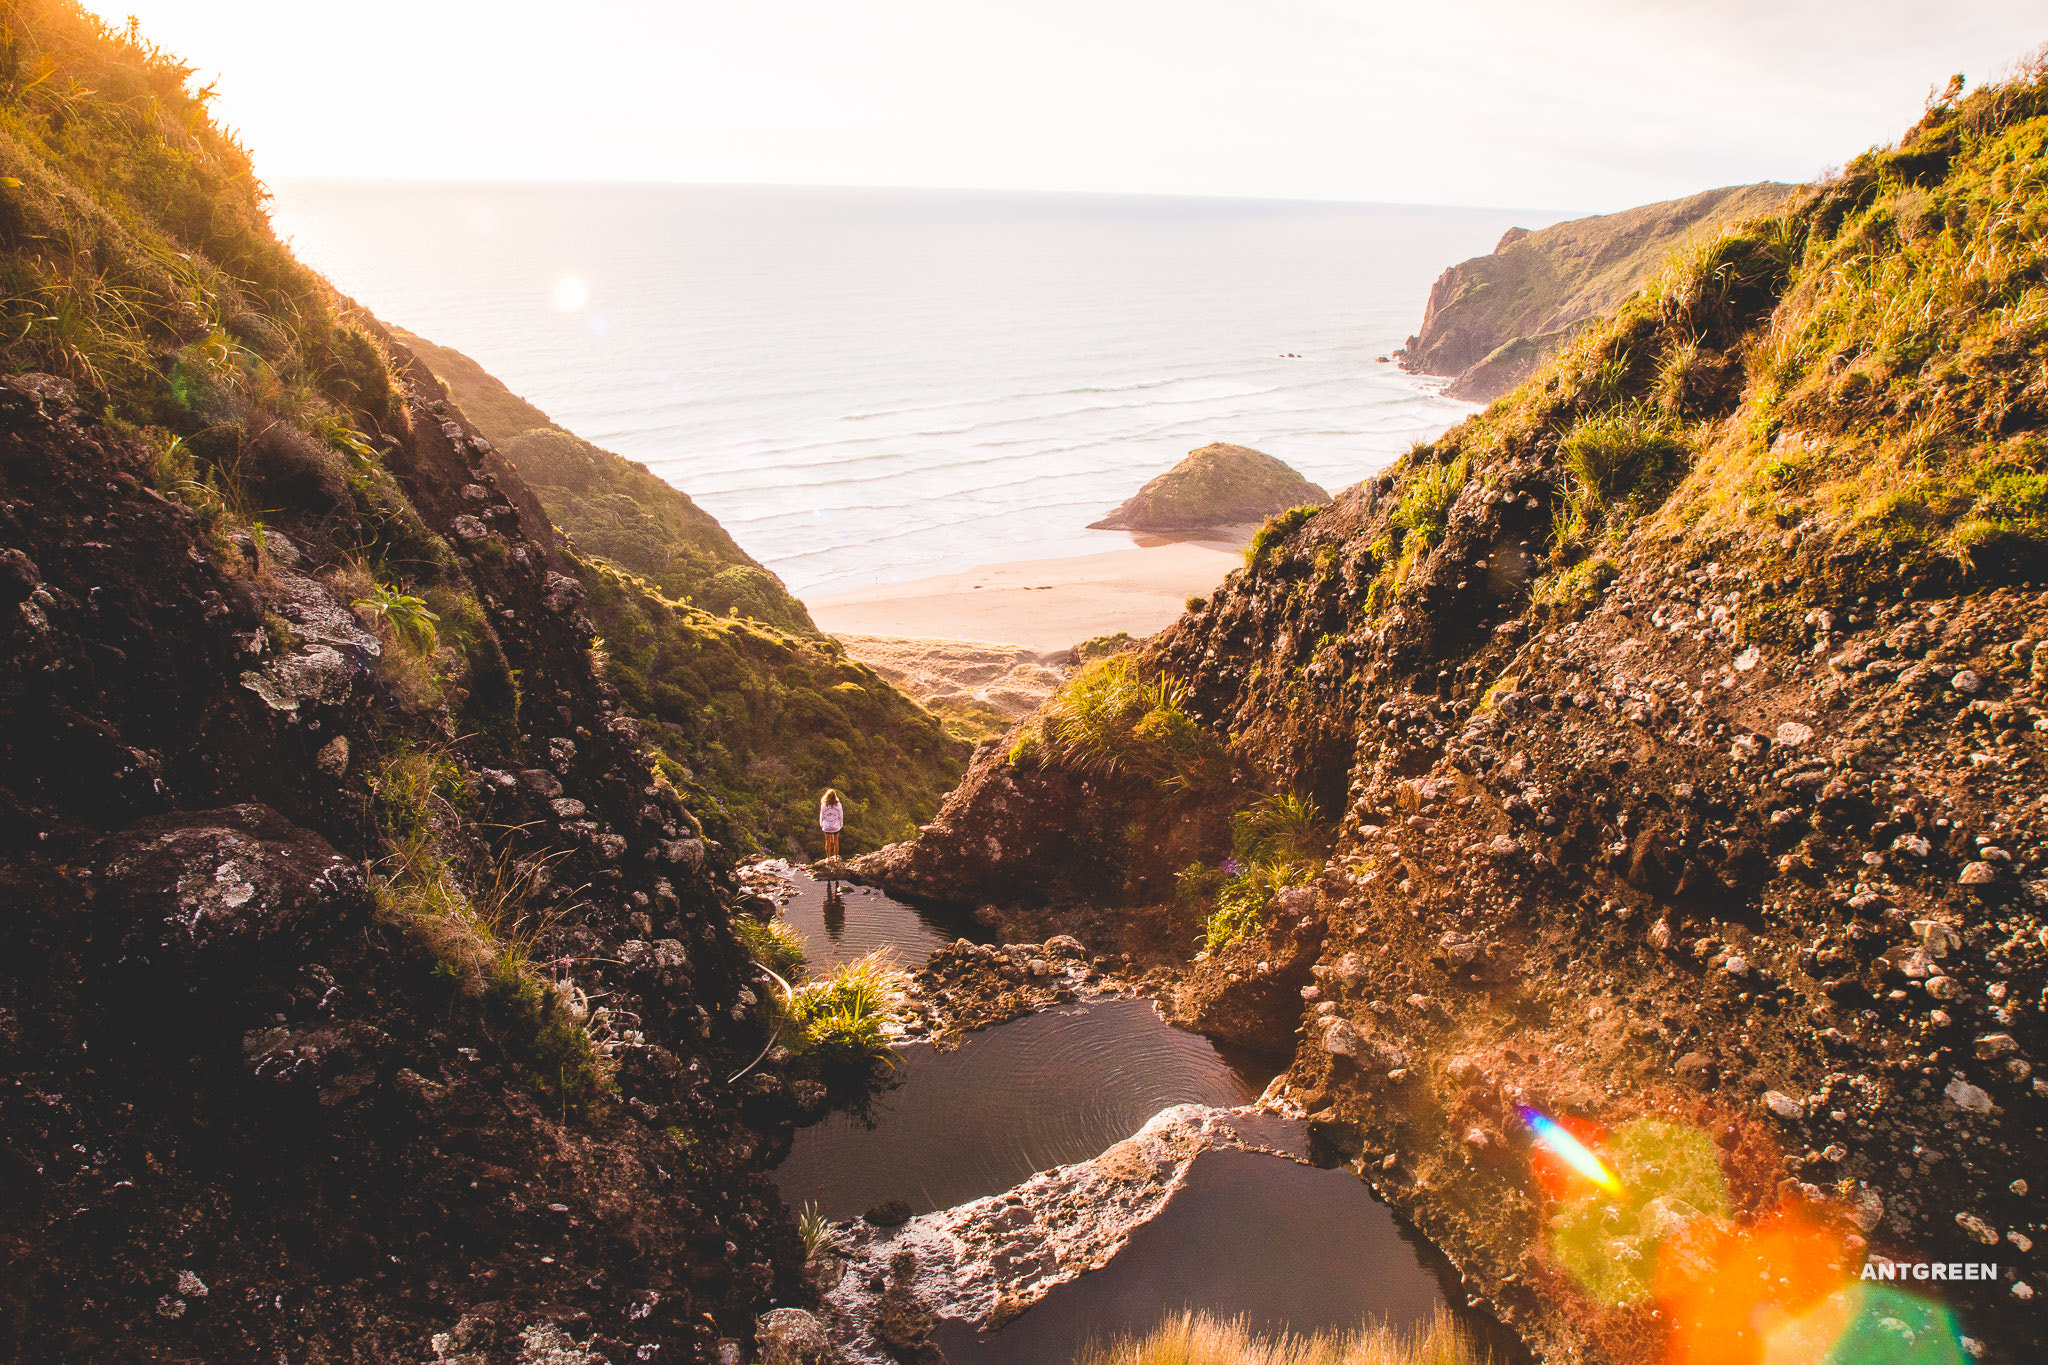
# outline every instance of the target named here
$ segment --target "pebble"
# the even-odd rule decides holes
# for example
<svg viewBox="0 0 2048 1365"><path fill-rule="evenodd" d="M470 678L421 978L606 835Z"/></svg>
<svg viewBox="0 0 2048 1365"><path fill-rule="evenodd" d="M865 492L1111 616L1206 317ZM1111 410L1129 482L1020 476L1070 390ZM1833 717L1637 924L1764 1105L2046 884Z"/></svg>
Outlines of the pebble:
<svg viewBox="0 0 2048 1365"><path fill-rule="evenodd" d="M1768 1111L1779 1118L1790 1121L1803 1119L1805 1115L1805 1107L1802 1102L1780 1091L1772 1090L1765 1093L1762 1102Z"/></svg>
<svg viewBox="0 0 2048 1365"><path fill-rule="evenodd" d="M1955 1215L1955 1222L1964 1232L1979 1243L1989 1246L1996 1246L2000 1240L2000 1235L1989 1223L1973 1214L1960 1212Z"/></svg>

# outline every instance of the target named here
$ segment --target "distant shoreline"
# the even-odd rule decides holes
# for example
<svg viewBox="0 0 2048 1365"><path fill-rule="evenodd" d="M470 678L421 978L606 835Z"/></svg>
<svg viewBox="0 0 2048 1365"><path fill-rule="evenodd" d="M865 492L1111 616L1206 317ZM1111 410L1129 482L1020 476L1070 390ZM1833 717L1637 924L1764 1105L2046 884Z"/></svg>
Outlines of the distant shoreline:
<svg viewBox="0 0 2048 1365"><path fill-rule="evenodd" d="M1228 528L1215 539L1141 542L1129 549L1076 557L995 564L965 572L803 599L815 622L825 632L935 640L966 640L1018 646L1046 655L1071 648L1084 640L1124 632L1139 638L1159 631L1182 615L1187 597L1212 592L1231 568L1238 566L1250 528Z"/></svg>

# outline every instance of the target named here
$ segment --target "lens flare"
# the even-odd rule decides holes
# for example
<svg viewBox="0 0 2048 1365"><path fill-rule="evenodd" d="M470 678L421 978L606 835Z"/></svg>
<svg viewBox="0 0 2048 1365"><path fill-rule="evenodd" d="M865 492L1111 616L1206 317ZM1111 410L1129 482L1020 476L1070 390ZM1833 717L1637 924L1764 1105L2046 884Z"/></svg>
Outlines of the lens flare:
<svg viewBox="0 0 2048 1365"><path fill-rule="evenodd" d="M1566 1164L1571 1170L1608 1192L1618 1194L1622 1188L1620 1181L1611 1169L1576 1137L1556 1121L1536 1110L1526 1106L1518 1106L1519 1113L1537 1143Z"/></svg>

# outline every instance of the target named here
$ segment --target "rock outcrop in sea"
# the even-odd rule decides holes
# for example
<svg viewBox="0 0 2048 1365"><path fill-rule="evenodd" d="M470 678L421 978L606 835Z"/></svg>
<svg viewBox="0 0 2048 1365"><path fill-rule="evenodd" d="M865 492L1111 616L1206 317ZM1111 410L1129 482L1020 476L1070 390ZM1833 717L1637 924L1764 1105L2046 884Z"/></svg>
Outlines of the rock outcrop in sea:
<svg viewBox="0 0 2048 1365"><path fill-rule="evenodd" d="M1162 533L1185 533L1253 525L1289 507L1327 504L1330 496L1279 459L1248 447L1214 442L1189 453L1179 464L1146 483L1135 495L1090 528Z"/></svg>

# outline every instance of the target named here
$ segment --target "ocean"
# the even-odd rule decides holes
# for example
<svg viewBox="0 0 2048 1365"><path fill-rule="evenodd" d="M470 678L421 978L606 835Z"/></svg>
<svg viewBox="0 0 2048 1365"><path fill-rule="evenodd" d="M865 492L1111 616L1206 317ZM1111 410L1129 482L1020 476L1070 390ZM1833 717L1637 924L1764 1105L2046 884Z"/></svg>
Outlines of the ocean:
<svg viewBox="0 0 2048 1365"><path fill-rule="evenodd" d="M298 182L277 187L277 224L305 260L382 318L467 353L570 431L645 464L690 494L801 597L1003 563L1128 547L1130 536L1085 528L1195 446L1221 440L1264 449L1335 492L1472 411L1381 360L1418 326L1430 283L1445 266L1488 250L1509 225L1544 226L1557 214L1287 202L871 189Z"/></svg>

